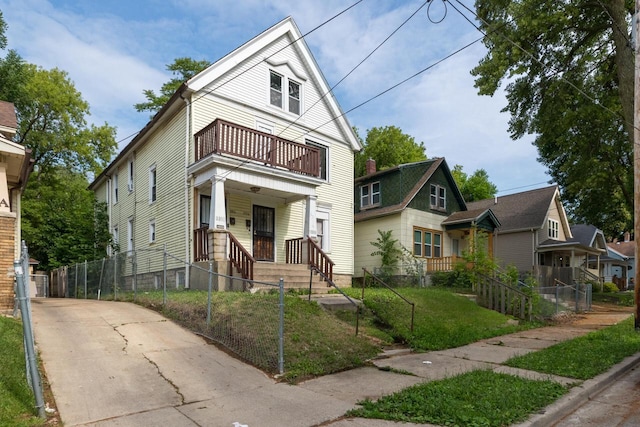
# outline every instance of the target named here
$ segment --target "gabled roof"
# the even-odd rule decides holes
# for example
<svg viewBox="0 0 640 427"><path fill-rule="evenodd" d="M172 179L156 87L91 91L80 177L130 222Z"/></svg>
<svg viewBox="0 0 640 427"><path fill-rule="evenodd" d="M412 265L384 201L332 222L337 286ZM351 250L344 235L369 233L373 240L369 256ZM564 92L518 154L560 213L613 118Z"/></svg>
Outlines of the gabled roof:
<svg viewBox="0 0 640 427"><path fill-rule="evenodd" d="M406 208L437 170L442 166L456 198L463 209L466 209L466 205L447 164L444 158L436 158L424 161L400 165L355 179L356 184L360 182L374 180L383 175L401 172L403 168L413 167L417 165L424 165L425 171L421 178L417 182L405 195L402 201L397 204L377 209L370 209L356 213L354 219L356 222L373 218L394 214L400 212Z"/></svg>
<svg viewBox="0 0 640 427"><path fill-rule="evenodd" d="M276 40L287 35L293 42L291 46L297 51L310 71L313 83L319 86L319 90L326 95L323 100L334 116L341 133L353 151L360 151L362 146L336 99L292 17L287 17L226 55L181 85L166 104L154 116L145 126L89 186L91 190L106 176L110 175L110 170L124 158L134 149L145 141L150 134L174 114L185 106L185 100L188 96L204 88L214 80L267 47ZM268 62L273 63L268 57L263 59Z"/></svg>
<svg viewBox="0 0 640 427"><path fill-rule="evenodd" d="M494 214L491 209L476 209L472 210L455 212L442 222L442 225L451 226L458 224L477 224L486 219L488 219L494 223L496 227L500 227L500 223L498 219Z"/></svg>
<svg viewBox="0 0 640 427"><path fill-rule="evenodd" d="M321 93L326 95L323 100L335 118L339 129L354 151L360 151L362 146L335 97L315 59L293 19L289 16L229 53L186 82L188 88L195 92L199 91L234 68L244 61L260 52L279 39L286 36L292 41L291 45L299 54L311 75L311 79L318 86ZM263 59L272 65L287 64L295 75L302 79L303 74L285 59L279 58L275 55Z"/></svg>
<svg viewBox="0 0 640 427"><path fill-rule="evenodd" d="M623 255L629 258L635 258L635 253L636 241L625 241L623 242L608 243L608 246Z"/></svg>
<svg viewBox="0 0 640 427"><path fill-rule="evenodd" d="M548 213L553 203L559 203L558 207L563 225L570 238L570 228L561 201L560 203L558 187L555 185L534 190L488 199L467 203L469 210L484 209L490 208L501 223L500 232L510 232L541 229L545 224Z"/></svg>
<svg viewBox="0 0 640 427"><path fill-rule="evenodd" d="M573 237L568 240L578 242L586 246L599 249L606 250L606 240L602 231L593 225L581 224L571 226L571 230Z"/></svg>
<svg viewBox="0 0 640 427"><path fill-rule="evenodd" d="M7 139L11 139L15 134L17 130L17 119L14 104L9 102L4 101L0 101L0 134L4 135Z"/></svg>

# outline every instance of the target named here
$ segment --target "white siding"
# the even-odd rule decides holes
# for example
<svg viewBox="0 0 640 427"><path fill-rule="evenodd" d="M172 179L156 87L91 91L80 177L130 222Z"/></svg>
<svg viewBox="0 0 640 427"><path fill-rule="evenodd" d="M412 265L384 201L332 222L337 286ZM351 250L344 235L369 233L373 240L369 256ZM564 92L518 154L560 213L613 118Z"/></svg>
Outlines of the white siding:
<svg viewBox="0 0 640 427"><path fill-rule="evenodd" d="M387 231L392 230L392 238L397 239L402 235L401 219L401 215L397 214L366 221L360 221L355 224L355 239L357 243L354 252L354 277L362 277L363 273L362 268L367 268L371 273L376 268L381 266L381 261L380 256L373 256L370 254L377 249L370 243L376 241L380 236L377 230Z"/></svg>

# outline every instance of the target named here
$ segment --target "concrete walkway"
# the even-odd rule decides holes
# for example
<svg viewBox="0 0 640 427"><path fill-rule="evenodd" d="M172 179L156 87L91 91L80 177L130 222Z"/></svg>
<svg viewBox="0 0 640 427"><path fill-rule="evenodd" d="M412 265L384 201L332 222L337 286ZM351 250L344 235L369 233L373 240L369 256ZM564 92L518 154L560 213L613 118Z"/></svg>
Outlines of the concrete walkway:
<svg viewBox="0 0 640 427"><path fill-rule="evenodd" d="M499 365L511 356L537 350L611 324L632 314L626 313L569 325L542 328L487 340L451 350L425 353L391 354L374 362L376 366L411 372L414 376L366 367L313 379L295 386L276 382L260 371L239 361L154 312L130 303L64 299L33 299L32 303L36 340L64 426L223 426L246 425L250 427L294 426L374 427L416 425L359 419L342 419L343 414L365 398L375 399L418 383L446 377L478 368L487 368L534 378L549 378L532 372L511 369ZM626 360L593 384L575 387L569 396L543 414L538 414L527 424L544 425L567 414L573 404L582 402L598 388L602 389L619 375L634 367L640 360L634 357ZM575 382L569 379L556 378L560 382Z"/></svg>

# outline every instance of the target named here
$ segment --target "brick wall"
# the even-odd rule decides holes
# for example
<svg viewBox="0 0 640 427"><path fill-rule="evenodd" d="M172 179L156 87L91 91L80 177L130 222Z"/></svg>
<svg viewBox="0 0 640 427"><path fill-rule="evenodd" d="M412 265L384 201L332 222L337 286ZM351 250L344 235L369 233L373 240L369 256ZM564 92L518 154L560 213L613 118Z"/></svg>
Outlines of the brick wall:
<svg viewBox="0 0 640 427"><path fill-rule="evenodd" d="M0 312L4 312L13 309L14 303L14 283L13 276L9 276L9 272L13 271L13 266L15 255L14 250L15 240L15 224L16 218L3 216L0 216Z"/></svg>

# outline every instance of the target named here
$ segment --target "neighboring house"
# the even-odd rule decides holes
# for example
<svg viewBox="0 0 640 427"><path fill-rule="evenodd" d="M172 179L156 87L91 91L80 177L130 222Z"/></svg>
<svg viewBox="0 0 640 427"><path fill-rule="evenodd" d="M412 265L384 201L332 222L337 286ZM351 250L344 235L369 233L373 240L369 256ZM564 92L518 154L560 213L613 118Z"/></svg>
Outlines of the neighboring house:
<svg viewBox="0 0 640 427"><path fill-rule="evenodd" d="M211 260L217 272L239 274L246 278L257 277L261 266L275 265L280 275L284 264L306 263L310 240L323 252L314 252L313 259L321 258L333 266L327 270L335 282L349 284L353 271L353 187L354 153L361 149L360 143L338 104L293 19L286 18L225 56L183 84L166 104L90 186L100 200L108 203L109 227L122 252L165 247L171 255L189 262L202 262L205 269ZM190 287L189 269L172 272L170 279Z"/></svg>
<svg viewBox="0 0 640 427"><path fill-rule="evenodd" d="M0 312L4 312L12 309L14 305L14 292L13 263L20 257L21 235L21 221L20 210L21 196L27 181L30 171L30 150L12 141L17 131L17 122L14 104L0 100Z"/></svg>
<svg viewBox="0 0 640 427"><path fill-rule="evenodd" d="M635 278L635 249L636 242L630 239L630 233L625 231L623 241L616 241L608 243L608 258L604 260L606 268L603 275L606 281L614 281L607 278L610 276L612 279L615 274L618 278L623 278L624 282L620 287L623 289L631 288ZM623 260L619 260L622 256Z"/></svg>
<svg viewBox="0 0 640 427"><path fill-rule="evenodd" d="M495 259L503 266L514 265L521 274L533 274L541 286L553 285L555 279L568 283L578 280L589 274L586 267L589 255L605 254L604 239L601 232L593 235L582 229L576 229L581 233L585 231L585 235L580 234L579 238L574 237L563 206L557 185L469 203L468 209L491 209L500 221L501 225L498 229L494 244ZM592 238L592 242L581 241Z"/></svg>
<svg viewBox="0 0 640 427"><path fill-rule="evenodd" d="M356 239L354 276L363 276L363 267L373 273L381 264L380 256L370 255L377 249L370 244L379 238L378 230L392 231L392 236L416 258L422 260L426 271L450 270L458 257L466 250L478 230L486 232L488 236L488 250L492 248L493 232L500 223L490 208L469 210L443 157L402 165L381 171L376 171L375 161L368 159L366 168L367 174L355 180L355 233Z"/></svg>

